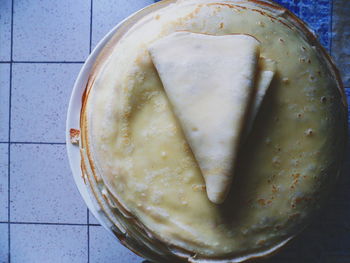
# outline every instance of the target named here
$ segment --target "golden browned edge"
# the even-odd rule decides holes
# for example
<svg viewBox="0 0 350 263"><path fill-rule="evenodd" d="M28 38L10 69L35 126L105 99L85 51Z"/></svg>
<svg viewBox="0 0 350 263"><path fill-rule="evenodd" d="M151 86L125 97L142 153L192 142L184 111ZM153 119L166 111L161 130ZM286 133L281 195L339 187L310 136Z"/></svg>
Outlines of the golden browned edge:
<svg viewBox="0 0 350 263"><path fill-rule="evenodd" d="M81 167L83 174L85 184L86 184L85 177L89 180L89 184L93 186L93 180L96 182L102 180L96 176L96 169L90 148L91 146L88 137L88 125L86 108L89 95L94 82L104 63L107 60L115 45L132 26L140 19L152 12L177 1L175 0L164 0L147 7L139 12L131 18L126 20L111 39L106 45L98 56L90 74L86 88L82 97L82 103L80 123L81 133L81 148L86 149L87 161L82 153L81 155L82 159ZM315 35L309 29L306 24L291 12L283 7L269 0L245 0L234 4L224 3L210 3L206 5L218 5L227 6L231 8L248 9L247 7L236 5L242 3L251 2L271 11L278 11L283 12L282 18L291 23L290 25L281 19L273 16L261 10L249 8L251 10L257 12L283 24L293 30L298 30L306 37L307 41L317 49L325 59L333 74L337 84L343 102L342 109L347 116L347 100L345 94L344 87L339 72L332 59L325 49L318 41ZM131 221L137 226L138 230L143 231L142 235L149 236L150 233L156 243L162 243L162 238L143 225L139 220L132 215L128 209L115 198L114 198L119 208L122 208L123 212L129 216ZM155 255L155 252L140 243L138 250L130 246L125 238L125 236L113 231L122 244L137 254L143 256L140 251L148 250L146 254L152 254L151 259L158 260L164 259L159 255ZM96 189L90 187L100 207L111 222L115 222L104 208L103 202L97 196ZM187 257L182 257L177 255L167 259L167 262L186 261ZM189 256L198 257L192 252L176 246L172 245L176 250L185 252ZM87 174L86 165L89 165L93 173L93 179ZM249 262L256 262L256 257L250 257ZM209 258L201 257L201 259L214 260L216 258ZM269 253L269 255L276 253L276 251ZM347 126L345 123L345 128L347 131ZM226 259L228 262L230 259Z"/></svg>
<svg viewBox="0 0 350 263"><path fill-rule="evenodd" d="M80 130L75 129L71 128L69 131L70 137L70 142L73 144L78 144L78 143L80 136Z"/></svg>

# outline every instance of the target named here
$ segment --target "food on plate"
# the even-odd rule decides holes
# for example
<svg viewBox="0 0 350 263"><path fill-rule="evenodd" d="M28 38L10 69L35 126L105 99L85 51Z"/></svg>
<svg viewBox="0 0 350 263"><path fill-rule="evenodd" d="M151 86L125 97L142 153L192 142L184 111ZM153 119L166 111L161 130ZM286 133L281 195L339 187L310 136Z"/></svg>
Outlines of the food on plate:
<svg viewBox="0 0 350 263"><path fill-rule="evenodd" d="M267 255L284 245L307 225L328 197L340 171L344 154L346 138L346 102L338 72L327 54L303 23L283 8L269 1L180 0L176 1L163 1L143 10L125 21L99 55L91 72L83 100L80 141L83 174L94 200L104 219L123 244L143 256L154 261L223 262L241 262L251 258Z"/></svg>

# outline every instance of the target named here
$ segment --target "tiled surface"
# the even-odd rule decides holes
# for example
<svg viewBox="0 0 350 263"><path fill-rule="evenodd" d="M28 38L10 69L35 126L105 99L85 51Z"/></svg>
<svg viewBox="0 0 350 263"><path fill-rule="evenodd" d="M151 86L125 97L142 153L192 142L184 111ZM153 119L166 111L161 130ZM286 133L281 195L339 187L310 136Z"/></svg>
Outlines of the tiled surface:
<svg viewBox="0 0 350 263"><path fill-rule="evenodd" d="M9 101L10 79L10 63L1 63L0 66L0 142L7 142L8 140L8 132L9 112Z"/></svg>
<svg viewBox="0 0 350 263"><path fill-rule="evenodd" d="M112 236L103 229L92 215L88 214L85 206L73 182L66 157L64 141L64 133L67 104L73 83L82 64L91 49L112 27L136 10L154 2L150 0L13 0L14 15L12 16L12 0L0 0L0 263L8 263L8 254L11 250L11 262L19 263L26 262L34 263L49 262L96 262L141 263L142 260L117 243ZM276 256L264 263L350 263L350 257L350 187L350 178L343 176L338 186L338 190L330 201L329 207L319 216L317 221L297 239ZM320 37L322 44L329 49L340 64L344 76L350 76L348 57L339 51L348 46L349 24L339 30L339 16L349 20L350 1L344 0L326 0L276 0L304 19ZM10 210L8 206L8 182L10 182ZM330 31L332 25L335 33L333 39ZM346 77L346 86L350 88L350 83ZM13 37L11 37L12 17L13 23ZM8 175L8 160L10 160L10 172ZM9 121L11 125L10 139L9 136ZM350 171L350 160L346 169ZM11 141L9 153L7 144ZM350 89L346 91L350 99Z"/></svg>
<svg viewBox="0 0 350 263"><path fill-rule="evenodd" d="M86 208L77 190L72 177L70 175L70 171L66 157L66 152L65 145L11 145L11 222L36 222L59 223L76 223L85 224L87 215Z"/></svg>
<svg viewBox="0 0 350 263"><path fill-rule="evenodd" d="M28 63L22 64L15 63L13 66L13 72L12 105L11 140L21 142L65 142L65 125L66 115L70 94L76 77L82 65L80 64L52 64L40 63L32 64Z"/></svg>
<svg viewBox="0 0 350 263"><path fill-rule="evenodd" d="M91 212L89 212L89 224L100 224L98 220L93 216Z"/></svg>
<svg viewBox="0 0 350 263"><path fill-rule="evenodd" d="M2 224L0 223L0 259L0 263L7 263L8 259L8 224Z"/></svg>
<svg viewBox="0 0 350 263"><path fill-rule="evenodd" d="M94 0L93 2L92 37L92 44L93 48L101 39L107 33L116 25L121 21L136 11L150 4L155 2L151 0L136 0L132 1L128 0L116 0L112 1L100 0Z"/></svg>
<svg viewBox="0 0 350 263"><path fill-rule="evenodd" d="M0 144L0 222L4 221L8 221L8 144ZM1 240L0 243L1 245Z"/></svg>
<svg viewBox="0 0 350 263"><path fill-rule="evenodd" d="M84 0L47 0L43 1L33 0L22 0L18 1L14 1L13 56L15 61L53 61L57 60L62 61L80 61L85 59L89 53L90 19L90 1Z"/></svg>
<svg viewBox="0 0 350 263"><path fill-rule="evenodd" d="M87 263L87 242L86 244L87 234L86 227L80 226L35 225L21 224L11 224L11 263L25 263L23 262L39 263L47 262L54 263Z"/></svg>
<svg viewBox="0 0 350 263"><path fill-rule="evenodd" d="M120 244L116 243L115 237L108 233L100 226L91 226L90 229L90 262L108 263L112 262L125 263L138 263L142 261L142 259L131 252L126 248Z"/></svg>
<svg viewBox="0 0 350 263"><path fill-rule="evenodd" d="M0 49L0 61L10 61L11 45L11 15L12 1L10 0L1 0L0 3L0 44L1 42Z"/></svg>

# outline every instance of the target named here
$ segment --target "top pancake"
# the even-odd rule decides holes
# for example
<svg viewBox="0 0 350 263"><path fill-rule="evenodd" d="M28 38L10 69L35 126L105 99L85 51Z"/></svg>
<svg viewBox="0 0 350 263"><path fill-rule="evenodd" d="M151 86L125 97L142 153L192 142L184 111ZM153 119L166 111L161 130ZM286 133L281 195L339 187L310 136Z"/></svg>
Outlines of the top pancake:
<svg viewBox="0 0 350 263"><path fill-rule="evenodd" d="M102 177L110 191L129 213L135 216L160 240L204 257L239 257L272 249L301 230L326 197L338 173L344 148L346 115L335 74L318 48L313 47L301 32L281 21L275 12L259 9L253 2L241 1L200 1L188 0L172 4L146 16L132 26L110 50L108 57L93 74L94 82L87 99L86 110L87 128L85 132L89 139L88 151L94 160L94 171ZM260 55L276 62L276 74L239 156L233 188L224 204L219 206L210 202L207 197L201 172L185 138L180 125L174 114L156 70L148 53L148 47L157 40L179 30L217 35L238 34L248 34L260 41Z"/></svg>

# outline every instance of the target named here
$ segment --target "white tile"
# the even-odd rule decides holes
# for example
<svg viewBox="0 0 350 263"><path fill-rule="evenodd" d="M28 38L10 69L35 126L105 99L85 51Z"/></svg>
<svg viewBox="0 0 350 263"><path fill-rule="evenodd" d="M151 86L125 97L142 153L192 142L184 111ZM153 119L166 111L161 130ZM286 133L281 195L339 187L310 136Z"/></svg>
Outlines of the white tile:
<svg viewBox="0 0 350 263"><path fill-rule="evenodd" d="M47 0L43 1L33 0L14 1L14 8L13 51L14 60L36 60L43 61L84 60L88 54L89 50L90 28L90 1L84 0Z"/></svg>
<svg viewBox="0 0 350 263"><path fill-rule="evenodd" d="M89 224L100 224L100 223L90 211L89 212Z"/></svg>
<svg viewBox="0 0 350 263"><path fill-rule="evenodd" d="M25 262L36 263L48 262L53 263L87 263L87 233L86 226L75 226L53 225L39 225L11 224L11 263L23 263Z"/></svg>
<svg viewBox="0 0 350 263"><path fill-rule="evenodd" d="M8 224L0 224L0 263L6 263L8 258Z"/></svg>
<svg viewBox="0 0 350 263"><path fill-rule="evenodd" d="M8 133L9 113L9 99L10 77L10 64L6 63L1 63L0 66L0 141L8 141ZM1 43L0 46L1 48Z"/></svg>
<svg viewBox="0 0 350 263"><path fill-rule="evenodd" d="M112 1L108 0L93 0L93 13L92 36L92 46L94 47L103 37L107 33L116 25L125 18L142 8L155 2L151 0L139 0L135 1L125 0L116 0Z"/></svg>
<svg viewBox="0 0 350 263"><path fill-rule="evenodd" d="M65 142L65 122L69 99L73 86L75 80L82 65L80 64L17 64L13 64L12 107L11 140L23 142Z"/></svg>
<svg viewBox="0 0 350 263"><path fill-rule="evenodd" d="M18 222L73 223L81 223L85 224L87 221L87 213L86 206L78 191L71 174L66 155L66 150L65 145L11 145L11 222Z"/></svg>
<svg viewBox="0 0 350 263"><path fill-rule="evenodd" d="M1 42L0 49L0 61L10 61L11 57L10 58L11 42L11 9L12 1L10 0L1 0L0 3L0 44Z"/></svg>
<svg viewBox="0 0 350 263"><path fill-rule="evenodd" d="M0 221L8 221L8 144L0 144Z"/></svg>
<svg viewBox="0 0 350 263"><path fill-rule="evenodd" d="M119 243L117 239L115 238L102 227L100 226L90 226L90 262L99 263L108 263L112 262L125 263L140 263L144 260L140 257L139 257Z"/></svg>

